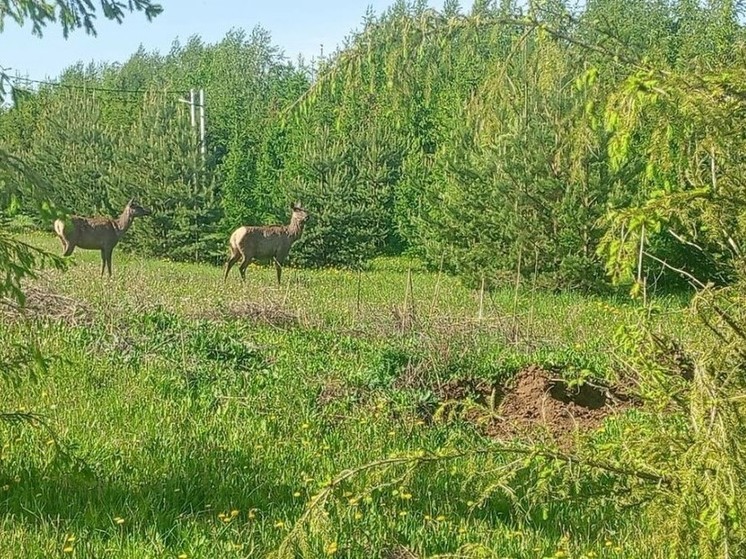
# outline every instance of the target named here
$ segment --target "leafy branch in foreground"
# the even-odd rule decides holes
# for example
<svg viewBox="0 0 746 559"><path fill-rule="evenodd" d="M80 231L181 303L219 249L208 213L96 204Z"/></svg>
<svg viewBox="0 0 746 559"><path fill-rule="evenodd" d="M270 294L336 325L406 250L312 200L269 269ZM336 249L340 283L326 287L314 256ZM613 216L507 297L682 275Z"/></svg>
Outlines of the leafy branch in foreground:
<svg viewBox="0 0 746 559"><path fill-rule="evenodd" d="M496 489L507 489L501 480L495 478L497 471L504 480L514 477L518 470L532 468L553 471L564 465L587 470L599 470L608 474L632 478L645 485L668 491L673 489L674 480L666 475L650 471L568 454L537 446L526 446L513 443L493 443L487 446L459 452L436 454L420 451L410 455L398 456L377 460L340 472L310 499L307 508L281 543L274 556L278 558L294 557L294 548L305 546L305 530L321 529L325 523L325 506L339 488L353 479L371 471L377 471L385 480L371 487L367 487L352 500L358 501L362 498L382 489L398 484L424 466L448 463L458 460L478 457L517 456L523 459L509 461L495 470L490 470L488 474L477 474L485 477L490 476L487 490L473 503L472 508L481 505ZM404 473L397 475L395 471L400 467L405 467ZM530 507L522 507L519 503L518 508L528 511Z"/></svg>
<svg viewBox="0 0 746 559"><path fill-rule="evenodd" d="M27 20L31 22L33 34L41 37L43 28L49 23L60 22L64 37L67 38L72 30L83 27L86 33L96 35L94 21L96 17L96 9L91 0L57 0L50 2L35 0L0 0L0 33L4 28L4 18L9 17L22 26ZM124 2L117 0L101 0L101 10L106 18L121 23L125 16L125 11L143 11L149 22L163 11L162 7L151 0L128 0Z"/></svg>

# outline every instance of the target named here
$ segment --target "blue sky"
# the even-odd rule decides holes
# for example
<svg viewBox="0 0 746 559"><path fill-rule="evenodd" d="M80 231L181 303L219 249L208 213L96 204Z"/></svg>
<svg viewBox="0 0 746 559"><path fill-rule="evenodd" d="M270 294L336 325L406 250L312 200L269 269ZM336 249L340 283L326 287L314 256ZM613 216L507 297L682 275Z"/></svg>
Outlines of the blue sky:
<svg viewBox="0 0 746 559"><path fill-rule="evenodd" d="M101 15L97 25L98 37L87 36L83 30L76 30L65 41L60 27L48 26L41 39L31 34L31 25L20 27L13 21L6 18L4 31L0 35L0 67L10 69L9 74L36 79L55 78L65 68L79 61L125 61L141 44L149 51L167 52L176 37L183 43L192 35L199 35L207 43L219 41L232 27L250 30L257 24L269 31L275 44L284 50L286 55L294 61L300 53L308 60L319 53L321 43L326 53L333 51L353 29L359 28L368 5L378 14L392 4L393 0L282 0L255 2L247 0L159 0L165 11L149 24L141 13L130 14L121 25L103 20ZM443 0L428 0L429 5L440 8ZM470 1L463 4L469 7Z"/></svg>

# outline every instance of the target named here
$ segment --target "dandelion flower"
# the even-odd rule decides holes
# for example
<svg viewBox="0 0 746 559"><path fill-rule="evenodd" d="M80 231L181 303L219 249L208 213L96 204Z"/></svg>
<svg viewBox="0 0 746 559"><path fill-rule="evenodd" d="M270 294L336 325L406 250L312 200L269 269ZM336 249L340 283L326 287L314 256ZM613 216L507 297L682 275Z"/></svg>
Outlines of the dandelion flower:
<svg viewBox="0 0 746 559"><path fill-rule="evenodd" d="M116 524L119 525L123 524L125 522L124 518L120 517L116 517L113 519Z"/></svg>
<svg viewBox="0 0 746 559"><path fill-rule="evenodd" d="M284 521L278 520L280 521L275 522L274 526L277 528L281 528L284 527L285 524Z"/></svg>
<svg viewBox="0 0 746 559"><path fill-rule="evenodd" d="M446 517L442 515L438 515L440 516L436 517L436 521L437 521L441 522L446 520Z"/></svg>
<svg viewBox="0 0 746 559"><path fill-rule="evenodd" d="M300 497L301 493L297 491L293 493L293 496L296 497Z"/></svg>
<svg viewBox="0 0 746 559"><path fill-rule="evenodd" d="M332 555L336 553L338 549L338 545L336 541L335 541L328 543L325 549L325 553L328 555Z"/></svg>
<svg viewBox="0 0 746 559"><path fill-rule="evenodd" d="M68 553L72 553L73 551L73 547L71 546L67 546L63 548L63 552Z"/></svg>
<svg viewBox="0 0 746 559"><path fill-rule="evenodd" d="M232 509L230 513L230 516L235 518L236 517L239 515L240 511L236 509Z"/></svg>

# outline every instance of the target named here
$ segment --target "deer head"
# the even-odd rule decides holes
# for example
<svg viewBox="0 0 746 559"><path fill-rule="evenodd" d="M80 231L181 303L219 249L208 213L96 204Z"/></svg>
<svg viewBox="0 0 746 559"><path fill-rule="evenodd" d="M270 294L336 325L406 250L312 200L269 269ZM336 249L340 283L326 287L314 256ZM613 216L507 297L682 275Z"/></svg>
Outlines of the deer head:
<svg viewBox="0 0 746 559"><path fill-rule="evenodd" d="M299 204L301 203L297 201L291 204L292 215L291 220L299 224L303 224L308 220L309 216L308 212Z"/></svg>
<svg viewBox="0 0 746 559"><path fill-rule="evenodd" d="M132 198L128 203L126 207L127 213L132 217L139 217L144 216L151 215L152 212L148 209L143 207L139 204Z"/></svg>

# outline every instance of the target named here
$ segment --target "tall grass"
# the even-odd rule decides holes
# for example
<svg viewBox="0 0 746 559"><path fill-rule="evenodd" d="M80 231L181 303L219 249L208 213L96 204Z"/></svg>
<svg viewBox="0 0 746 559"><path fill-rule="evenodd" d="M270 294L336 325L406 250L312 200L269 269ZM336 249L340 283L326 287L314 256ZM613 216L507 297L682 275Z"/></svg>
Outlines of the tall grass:
<svg viewBox="0 0 746 559"><path fill-rule="evenodd" d="M438 406L435 387L451 378L466 377L505 380L526 364L540 363L570 377L584 371L609 378L619 375L616 336L622 327L636 328L641 312L635 303L593 297L501 290L484 297L481 321L478 296L451 278L429 273L406 261L381 258L366 272L287 270L282 287L274 287L272 268L251 267L247 283L223 282L218 268L143 259L118 253L113 280L98 279L97 253L80 251L67 272L48 271L35 285L80 303L90 315L83 321L39 309L29 324L7 321L0 327L0 342L22 346L35 342L51 360L41 374L3 385L3 409L38 412L58 435L63 454L46 431L19 424L0 426L0 557L82 556L87 557L260 557L283 550L298 556L389 557L428 556L507 557L670 557L659 536L657 504L636 498L649 494L648 482L529 451L510 454L464 417L434 423L421 413L423 406ZM601 431L580 436L577 454L610 453L626 437L656 427L655 415L641 409L609 421ZM649 327L679 330L682 341L702 337L677 300L659 300ZM47 237L31 237L33 242L55 249ZM395 463L355 469L394 456ZM404 308L408 271L413 287ZM323 507L308 506L323 493ZM337 477L348 468L356 475Z"/></svg>

